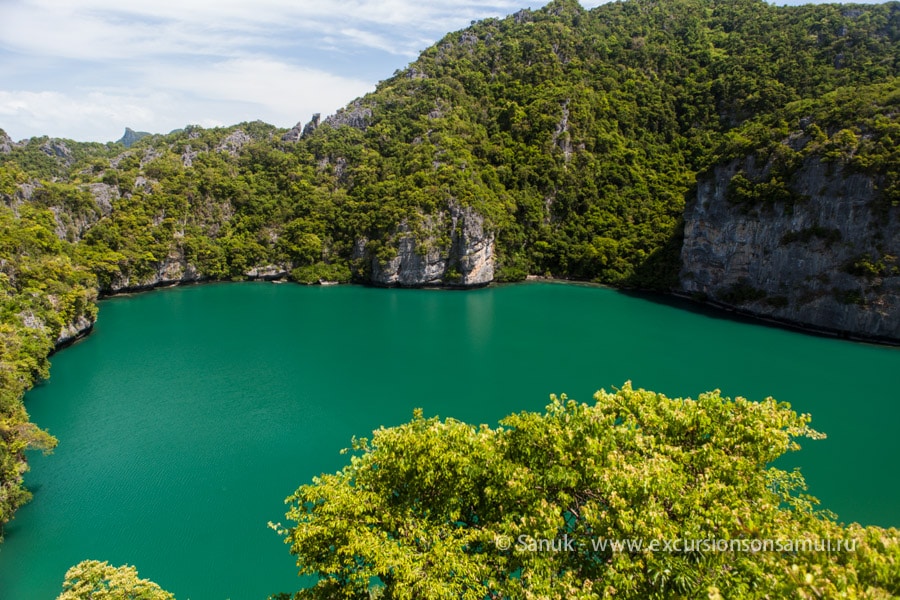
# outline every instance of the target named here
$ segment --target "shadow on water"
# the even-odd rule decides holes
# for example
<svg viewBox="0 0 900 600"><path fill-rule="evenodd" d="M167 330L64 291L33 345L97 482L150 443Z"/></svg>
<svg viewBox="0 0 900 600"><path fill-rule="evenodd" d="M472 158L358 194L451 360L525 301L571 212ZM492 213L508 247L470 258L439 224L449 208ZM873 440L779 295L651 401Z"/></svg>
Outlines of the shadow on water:
<svg viewBox="0 0 900 600"><path fill-rule="evenodd" d="M680 286L679 275L682 269L681 251L684 241L684 220L680 217L665 242L650 254L635 270L634 274L623 283L629 289L617 289L618 292L629 297L675 308L705 317L798 332L817 337L875 344L883 346L900 346L900 340L862 334L853 334L840 330L813 326L799 322L761 315L756 315L736 307L732 307L707 299L695 299L685 296L674 295L670 290L677 290ZM685 204L692 202L697 188L693 188L685 194Z"/></svg>
<svg viewBox="0 0 900 600"><path fill-rule="evenodd" d="M900 342L888 338L870 337L863 335L852 335L846 332L815 327L780 319L753 315L738 308L729 308L698 300L694 300L687 297L651 291L618 289L617 292L628 297L682 310L708 318L790 331L827 339L837 339L851 342L872 344L890 347L900 347Z"/></svg>
<svg viewBox="0 0 900 600"><path fill-rule="evenodd" d="M627 297L651 302L660 305L674 308L710 318L741 323L785 328L788 326L780 326L779 324L739 313L732 310L693 300L689 298L661 292L637 290L616 289L617 292Z"/></svg>

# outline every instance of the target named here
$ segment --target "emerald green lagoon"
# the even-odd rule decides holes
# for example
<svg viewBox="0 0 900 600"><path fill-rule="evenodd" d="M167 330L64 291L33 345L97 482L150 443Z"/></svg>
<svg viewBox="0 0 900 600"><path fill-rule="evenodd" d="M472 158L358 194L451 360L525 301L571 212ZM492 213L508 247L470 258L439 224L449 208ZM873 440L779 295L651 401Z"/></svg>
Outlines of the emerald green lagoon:
<svg viewBox="0 0 900 600"><path fill-rule="evenodd" d="M409 420L416 406L433 415L492 425L510 412L542 410L552 392L587 402L598 388L612 389L625 381L672 396L693 396L713 388L754 399L773 396L813 415L813 427L828 434L826 441L807 441L780 466L801 466L812 493L844 521L900 527L900 480L895 473L900 454L900 350L812 336L735 320L675 302L632 296L597 287L536 283L460 292L244 283L177 288L103 301L94 334L52 358L52 378L29 393L25 404L35 422L59 438L59 447L51 457L33 453L26 481L35 497L8 526L0 551L0 596L5 600L55 599L67 568L86 558L131 565L182 600L263 600L269 593L296 590L301 584L288 548L266 523L283 520L283 499L318 473L337 471L348 458L338 453L353 437Z"/></svg>

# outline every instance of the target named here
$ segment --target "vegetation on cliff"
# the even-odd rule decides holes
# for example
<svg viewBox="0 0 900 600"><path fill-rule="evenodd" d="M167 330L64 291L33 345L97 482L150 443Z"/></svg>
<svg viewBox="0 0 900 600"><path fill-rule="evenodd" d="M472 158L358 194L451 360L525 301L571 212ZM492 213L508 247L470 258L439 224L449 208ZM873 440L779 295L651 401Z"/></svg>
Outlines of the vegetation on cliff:
<svg viewBox="0 0 900 600"><path fill-rule="evenodd" d="M766 165L766 181L750 181L742 172L732 180L731 201L751 209L773 204L791 196L789 185L793 176L806 160L814 158L830 165L832 169L852 173L868 173L874 178L879 192L876 197L879 211L885 215L900 206L900 125L896 118L900 108L900 79L895 78L885 83L851 88L840 88L821 97L793 102L780 109L759 117L729 132L716 154L717 163L753 156L757 164Z"/></svg>
<svg viewBox="0 0 900 600"><path fill-rule="evenodd" d="M2 525L11 519L16 509L30 498L30 494L22 485L22 476L26 469L25 452L29 447L49 451L56 445L56 440L30 423L22 399L23 395L35 382L48 376L49 362L47 358L64 327L85 315L92 319L96 311L96 279L90 272L75 263L73 246L57 237L54 231L56 225L53 213L38 206L25 204L15 211L0 205L0 538L2 538Z"/></svg>

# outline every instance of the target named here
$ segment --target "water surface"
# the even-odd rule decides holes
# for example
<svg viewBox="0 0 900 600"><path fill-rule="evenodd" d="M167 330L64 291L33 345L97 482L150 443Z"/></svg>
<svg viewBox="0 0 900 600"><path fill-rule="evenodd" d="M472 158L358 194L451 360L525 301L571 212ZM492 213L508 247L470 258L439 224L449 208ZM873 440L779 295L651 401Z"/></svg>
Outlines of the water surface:
<svg viewBox="0 0 900 600"><path fill-rule="evenodd" d="M813 426L829 435L826 441L809 442L786 463L800 465L814 494L844 521L900 526L900 481L896 476L900 439L897 433L900 350L822 338L730 320L600 288L540 283L461 292L282 285L255 283L180 288L103 301L95 332L88 339L52 357L52 378L28 394L26 404L33 420L59 438L59 448L49 457L33 454L26 482L36 496L7 528L7 541L0 546L0 596L5 600L35 600L57 596L67 567L89 558L131 565L182 600L263 600L269 593L295 590L299 585L292 556L266 522L283 520L285 496L317 474L338 470L346 458L337 454L355 436L409 420L416 406L433 415L491 424L511 412L543 409L551 392L587 401L598 388L610 389L626 381L673 396L694 396L711 388L757 400L771 395L813 415Z"/></svg>

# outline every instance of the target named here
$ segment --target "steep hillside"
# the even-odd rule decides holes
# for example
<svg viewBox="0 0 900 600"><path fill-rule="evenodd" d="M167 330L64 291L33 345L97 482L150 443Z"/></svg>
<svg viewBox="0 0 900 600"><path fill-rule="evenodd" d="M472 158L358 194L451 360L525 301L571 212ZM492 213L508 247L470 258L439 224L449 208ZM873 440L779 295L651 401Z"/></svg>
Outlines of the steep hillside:
<svg viewBox="0 0 900 600"><path fill-rule="evenodd" d="M82 255L108 292L182 279L285 275L304 281L354 279L389 285L475 285L537 274L663 289L677 287L682 214L699 172L709 167L729 131L751 117L780 110L788 103L842 87L888 81L898 74L898 3L879 6L777 8L760 1L679 0L662 4L640 0L607 5L585 12L575 0L554 2L539 11L483 21L447 37L365 97L321 122L318 117L282 136L261 124L205 132L199 128L144 139L107 163L97 160L81 180L110 186L102 195L121 198L113 212L85 234Z"/></svg>

